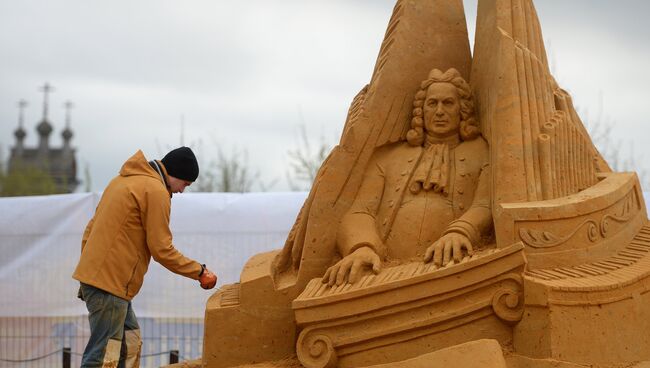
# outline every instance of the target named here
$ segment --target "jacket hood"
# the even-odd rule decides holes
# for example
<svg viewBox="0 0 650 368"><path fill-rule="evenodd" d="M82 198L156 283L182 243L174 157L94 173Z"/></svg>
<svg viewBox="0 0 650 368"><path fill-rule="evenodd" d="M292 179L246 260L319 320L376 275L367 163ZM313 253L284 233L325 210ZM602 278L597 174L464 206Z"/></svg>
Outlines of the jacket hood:
<svg viewBox="0 0 650 368"><path fill-rule="evenodd" d="M119 174L124 177L136 175L143 175L153 177L159 179L161 178L155 170L150 166L142 151L139 150L125 162L121 168Z"/></svg>

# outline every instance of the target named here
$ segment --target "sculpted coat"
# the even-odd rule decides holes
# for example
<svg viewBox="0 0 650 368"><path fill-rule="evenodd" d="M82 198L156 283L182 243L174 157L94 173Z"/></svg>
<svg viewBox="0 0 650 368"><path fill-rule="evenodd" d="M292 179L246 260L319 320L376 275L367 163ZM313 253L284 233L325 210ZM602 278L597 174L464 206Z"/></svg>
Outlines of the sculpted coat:
<svg viewBox="0 0 650 368"><path fill-rule="evenodd" d="M469 141L449 143L449 186L442 191L426 190L412 190L416 170L423 160L428 147L416 146L403 142L383 147L373 155L358 195L349 211L342 220L337 239L339 250L342 256L347 256L361 246L369 246L383 259L396 259L405 260L423 256L426 249L443 235L452 232L463 234L474 244L479 243L482 235L489 231L492 221L490 206L490 186L489 153L487 144L481 136Z"/></svg>

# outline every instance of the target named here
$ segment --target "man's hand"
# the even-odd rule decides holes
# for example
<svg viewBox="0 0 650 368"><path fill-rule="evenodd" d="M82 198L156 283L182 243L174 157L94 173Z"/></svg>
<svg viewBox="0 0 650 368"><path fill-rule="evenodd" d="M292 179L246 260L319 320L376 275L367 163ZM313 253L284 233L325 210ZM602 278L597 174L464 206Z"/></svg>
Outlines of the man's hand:
<svg viewBox="0 0 650 368"><path fill-rule="evenodd" d="M333 266L328 269L322 278L322 282L326 283L330 286L343 284L347 282L352 283L356 282L359 278L360 274L364 267L372 267L372 269L375 274L379 273L381 266L381 261L379 256L370 248L365 246L356 250L352 253L342 259Z"/></svg>
<svg viewBox="0 0 650 368"><path fill-rule="evenodd" d="M199 279L201 287L206 290L214 288L216 284L217 280L217 276L209 270L205 268Z"/></svg>
<svg viewBox="0 0 650 368"><path fill-rule="evenodd" d="M467 254L470 256L474 254L473 248L469 239L463 235L456 233L448 233L432 244L427 250L424 257L424 262L427 263L433 260L434 264L438 266L445 266L453 257L454 261L459 262L463 259L463 248L467 249Z"/></svg>

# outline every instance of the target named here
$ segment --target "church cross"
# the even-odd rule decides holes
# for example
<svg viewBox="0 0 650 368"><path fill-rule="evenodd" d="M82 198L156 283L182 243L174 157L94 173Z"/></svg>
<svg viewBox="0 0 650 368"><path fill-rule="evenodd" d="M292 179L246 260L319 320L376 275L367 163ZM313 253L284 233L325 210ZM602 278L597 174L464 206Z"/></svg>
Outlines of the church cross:
<svg viewBox="0 0 650 368"><path fill-rule="evenodd" d="M26 100L24 99L20 99L22 100L19 100L17 105L19 109L19 117L18 121L19 125L19 128L23 128L24 122L24 111L26 107L28 104Z"/></svg>
<svg viewBox="0 0 650 368"><path fill-rule="evenodd" d="M64 104L64 106L66 110L66 128L70 128L71 115L71 111L74 106L73 102L72 102L68 100Z"/></svg>
<svg viewBox="0 0 650 368"><path fill-rule="evenodd" d="M43 120L47 120L48 110L48 94L54 91L54 87L53 87L48 83L46 82L44 86L40 87L39 90L44 93L43 117Z"/></svg>

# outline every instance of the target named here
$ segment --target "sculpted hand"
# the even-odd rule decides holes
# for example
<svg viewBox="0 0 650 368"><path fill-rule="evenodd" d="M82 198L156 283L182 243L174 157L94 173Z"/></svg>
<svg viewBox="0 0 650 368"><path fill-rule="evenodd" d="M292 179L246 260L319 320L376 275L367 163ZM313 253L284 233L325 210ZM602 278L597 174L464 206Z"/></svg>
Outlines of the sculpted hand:
<svg viewBox="0 0 650 368"><path fill-rule="evenodd" d="M473 248L469 239L463 235L456 233L448 233L432 244L427 250L424 257L424 262L427 263L433 260L434 264L438 266L445 266L453 257L454 261L459 262L463 259L463 248L465 248L469 256L474 254Z"/></svg>
<svg viewBox="0 0 650 368"><path fill-rule="evenodd" d="M214 288L216 284L217 280L217 276L209 270L205 268L199 279L201 287L206 290Z"/></svg>
<svg viewBox="0 0 650 368"><path fill-rule="evenodd" d="M381 259L370 247L361 247L342 259L333 266L328 269L322 279L322 283L326 283L330 286L343 284L347 282L352 283L356 282L359 278L360 274L364 267L372 267L372 269L375 274L379 273L381 266Z"/></svg>

